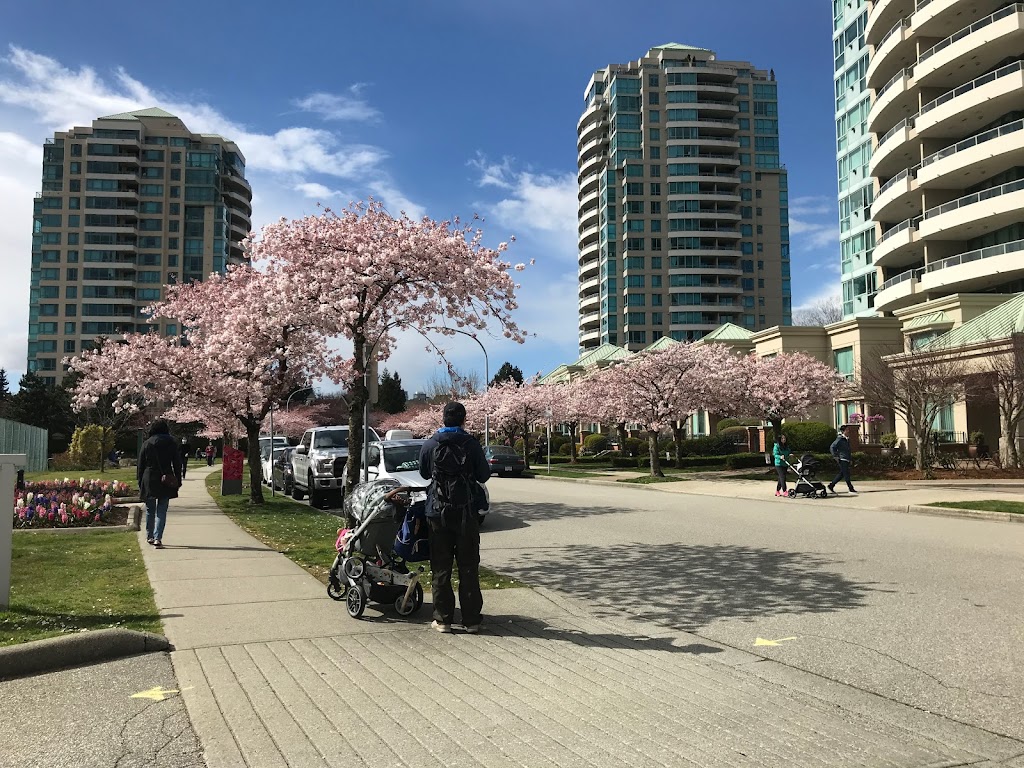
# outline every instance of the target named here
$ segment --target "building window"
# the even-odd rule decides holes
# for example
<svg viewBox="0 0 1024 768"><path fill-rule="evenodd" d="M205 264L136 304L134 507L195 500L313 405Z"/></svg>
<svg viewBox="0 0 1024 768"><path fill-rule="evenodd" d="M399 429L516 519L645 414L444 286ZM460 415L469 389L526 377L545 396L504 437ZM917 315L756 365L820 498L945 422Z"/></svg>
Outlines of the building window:
<svg viewBox="0 0 1024 768"><path fill-rule="evenodd" d="M854 375L854 361L853 346L835 350L833 354L834 360L834 365L840 375L847 380L852 380Z"/></svg>

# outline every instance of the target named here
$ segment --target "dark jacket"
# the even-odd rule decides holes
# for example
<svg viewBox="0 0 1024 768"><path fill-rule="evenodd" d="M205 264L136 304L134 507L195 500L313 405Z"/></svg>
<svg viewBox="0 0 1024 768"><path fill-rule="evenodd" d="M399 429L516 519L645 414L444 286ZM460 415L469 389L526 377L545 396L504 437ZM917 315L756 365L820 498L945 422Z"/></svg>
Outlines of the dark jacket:
<svg viewBox="0 0 1024 768"><path fill-rule="evenodd" d="M844 434L840 433L830 447L830 452L837 461L842 461L851 462L851 450L848 438Z"/></svg>
<svg viewBox="0 0 1024 768"><path fill-rule="evenodd" d="M140 498L177 498L178 494L177 489L171 489L159 481L162 475L172 473L180 479L182 475L181 458L178 443L169 434L158 434L151 437L144 443L138 460L137 473L140 494Z"/></svg>
<svg viewBox="0 0 1024 768"><path fill-rule="evenodd" d="M466 453L468 466L471 472L471 479L484 484L490 477L490 469L482 448L476 438L460 429L456 431L439 430L425 442L421 449L419 463L419 469L421 476L425 479L432 479L432 462L434 449L440 442L453 442L463 446ZM433 485L428 490L426 505L426 516L431 517L437 517L433 512Z"/></svg>

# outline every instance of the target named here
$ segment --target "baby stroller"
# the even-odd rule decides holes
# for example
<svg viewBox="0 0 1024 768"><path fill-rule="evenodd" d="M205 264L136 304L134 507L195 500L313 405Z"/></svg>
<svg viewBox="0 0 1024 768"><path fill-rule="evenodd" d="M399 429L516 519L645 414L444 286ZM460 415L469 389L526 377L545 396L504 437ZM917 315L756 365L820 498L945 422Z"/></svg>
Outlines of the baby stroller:
<svg viewBox="0 0 1024 768"><path fill-rule="evenodd" d="M804 454L795 466L786 459L786 466L797 474L796 486L788 490L788 496L793 499L799 494L807 498L819 497L824 498L828 497L828 492L824 484L816 480L816 475L821 463L810 454Z"/></svg>
<svg viewBox="0 0 1024 768"><path fill-rule="evenodd" d="M421 608L424 596L423 588L419 581L423 568L411 573L405 561L395 550L396 538L405 515L403 506L395 504L386 497L389 492L402 487L394 479L381 479L359 484L345 499L346 511L356 522L356 528L339 530L336 545L337 555L329 573L328 594L333 600L345 600L348 613L353 618L361 617L368 602L393 603L399 615L407 617ZM426 504L423 499L413 502L413 507Z"/></svg>

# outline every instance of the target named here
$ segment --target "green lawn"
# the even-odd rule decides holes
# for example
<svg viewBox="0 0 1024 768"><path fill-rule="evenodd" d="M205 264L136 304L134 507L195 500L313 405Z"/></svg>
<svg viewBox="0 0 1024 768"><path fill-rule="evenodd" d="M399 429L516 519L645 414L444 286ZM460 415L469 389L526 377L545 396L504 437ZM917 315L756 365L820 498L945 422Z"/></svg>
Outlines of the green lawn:
<svg viewBox="0 0 1024 768"><path fill-rule="evenodd" d="M221 472L216 470L207 477L206 486L211 496L221 509L237 524L257 539L290 558L325 584L336 553L334 546L338 530L344 526L344 520L340 517L311 508L280 494L272 499L268 488L264 490L265 503L260 507L250 504L248 480L243 481L242 495L220 496ZM480 571L481 587L487 589L518 587L522 584L506 576L481 567ZM428 590L431 576L428 563L424 563L425 572L421 581Z"/></svg>
<svg viewBox="0 0 1024 768"><path fill-rule="evenodd" d="M35 472L25 472L25 481L61 480L66 477L75 480L79 478L94 479L106 482L115 481L130 483L133 487L137 486L136 467L126 468L109 468L102 472L98 470L69 470L61 471L51 470Z"/></svg>
<svg viewBox="0 0 1024 768"><path fill-rule="evenodd" d="M977 501L939 502L928 504L927 506L1001 512L1016 514L1024 514L1024 502L1016 502L997 500L981 500Z"/></svg>
<svg viewBox="0 0 1024 768"><path fill-rule="evenodd" d="M134 532L96 532L76 534L16 533L13 538L12 581L10 610L0 612L0 647L85 630L118 627L161 633L162 627Z"/></svg>

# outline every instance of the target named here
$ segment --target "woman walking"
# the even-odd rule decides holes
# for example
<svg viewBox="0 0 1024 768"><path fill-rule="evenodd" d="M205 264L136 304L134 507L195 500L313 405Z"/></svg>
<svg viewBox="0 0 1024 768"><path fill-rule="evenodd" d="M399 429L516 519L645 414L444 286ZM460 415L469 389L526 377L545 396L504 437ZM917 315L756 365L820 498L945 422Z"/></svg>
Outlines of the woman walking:
<svg viewBox="0 0 1024 768"><path fill-rule="evenodd" d="M787 496L787 473L788 469L787 464L791 452L786 435L782 434L774 445L773 449L774 463L778 478L775 496Z"/></svg>
<svg viewBox="0 0 1024 768"><path fill-rule="evenodd" d="M179 446L170 435L167 422L161 419L154 422L149 431L149 439L144 443L139 458L137 472L140 494L146 505L146 524L147 542L162 549L162 538L165 527L169 500L178 496L182 471Z"/></svg>

